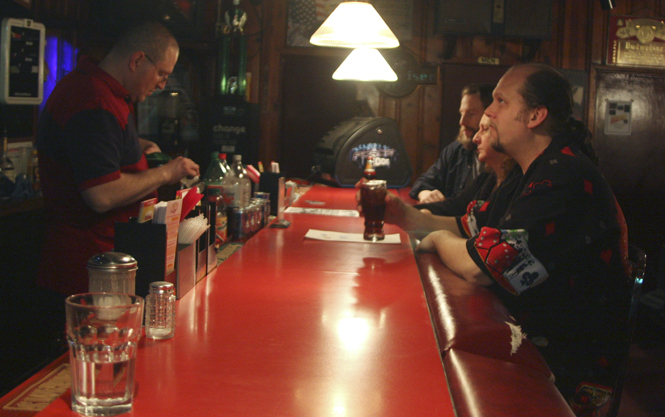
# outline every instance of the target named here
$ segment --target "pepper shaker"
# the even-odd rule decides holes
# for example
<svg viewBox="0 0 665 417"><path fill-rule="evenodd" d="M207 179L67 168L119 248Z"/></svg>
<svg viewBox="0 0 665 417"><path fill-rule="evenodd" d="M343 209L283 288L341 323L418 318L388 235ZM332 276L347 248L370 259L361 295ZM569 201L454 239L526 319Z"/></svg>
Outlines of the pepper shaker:
<svg viewBox="0 0 665 417"><path fill-rule="evenodd" d="M152 282L149 286L149 293L145 299L146 304L145 311L145 327L146 337L154 339L165 339L173 337L175 332L175 303L176 297L173 283L164 281Z"/></svg>

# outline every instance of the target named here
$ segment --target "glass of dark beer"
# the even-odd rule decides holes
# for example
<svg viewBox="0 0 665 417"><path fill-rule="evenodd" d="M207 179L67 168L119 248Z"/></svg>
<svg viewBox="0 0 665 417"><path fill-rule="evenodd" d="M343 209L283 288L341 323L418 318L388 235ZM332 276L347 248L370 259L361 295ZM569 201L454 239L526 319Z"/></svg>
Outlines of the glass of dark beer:
<svg viewBox="0 0 665 417"><path fill-rule="evenodd" d="M386 204L387 186L385 180L370 180L361 184L361 203L362 209L365 219L365 223L364 240L375 241L382 240L385 238L383 229Z"/></svg>

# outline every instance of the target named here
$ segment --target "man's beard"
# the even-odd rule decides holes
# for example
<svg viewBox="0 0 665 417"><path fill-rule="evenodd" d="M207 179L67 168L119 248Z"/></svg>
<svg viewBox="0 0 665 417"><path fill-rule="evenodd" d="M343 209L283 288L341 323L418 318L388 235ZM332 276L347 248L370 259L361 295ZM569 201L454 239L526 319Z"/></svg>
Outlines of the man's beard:
<svg viewBox="0 0 665 417"><path fill-rule="evenodd" d="M496 151L501 153L506 154L505 148L500 142L500 138L497 130L497 135L495 139L489 145ZM514 121L521 122L526 124L528 122L528 118L527 109L522 109L514 119ZM495 124L493 127L496 128Z"/></svg>
<svg viewBox="0 0 665 417"><path fill-rule="evenodd" d="M505 148L501 143L500 140L500 135L499 137L498 131L496 131L496 125L492 125L492 128L494 128L496 132L496 136L495 138L491 139L490 143L490 147L497 152L499 152L506 155Z"/></svg>
<svg viewBox="0 0 665 417"><path fill-rule="evenodd" d="M464 132L465 128L464 126L461 126L457 137L456 140L461 143L464 147L466 149L470 151L474 151L477 149L477 145L473 142L473 134L470 138L466 136ZM474 136L477 132L477 130L474 130Z"/></svg>
<svg viewBox="0 0 665 417"><path fill-rule="evenodd" d="M504 154L506 153L505 150L504 146L500 143L498 136L497 136L496 140L493 140L490 144L491 147L496 151Z"/></svg>

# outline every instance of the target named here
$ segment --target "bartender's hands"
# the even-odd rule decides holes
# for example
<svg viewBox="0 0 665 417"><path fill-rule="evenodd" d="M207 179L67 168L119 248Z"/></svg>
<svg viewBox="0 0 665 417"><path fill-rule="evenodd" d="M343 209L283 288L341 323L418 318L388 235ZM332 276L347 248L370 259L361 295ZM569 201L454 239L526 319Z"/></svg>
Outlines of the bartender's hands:
<svg viewBox="0 0 665 417"><path fill-rule="evenodd" d="M200 175L199 170L199 165L190 159L183 157L177 157L164 165L154 169L160 169L164 171L166 184L176 184L183 178L187 177L191 178Z"/></svg>
<svg viewBox="0 0 665 417"><path fill-rule="evenodd" d="M143 153L146 154L161 152L161 150L157 144L151 141L139 138L140 145Z"/></svg>
<svg viewBox="0 0 665 417"><path fill-rule="evenodd" d="M445 196L438 190L424 190L418 193L418 197L419 203L429 203L441 201L445 201Z"/></svg>
<svg viewBox="0 0 665 417"><path fill-rule="evenodd" d="M159 187L166 184L177 184L181 178L199 175L199 166L188 158L179 157L159 167L138 172L121 172L118 179L106 182L89 188L81 192L81 196L87 205L94 211L98 213L103 213L115 208L122 207L135 202L145 197Z"/></svg>

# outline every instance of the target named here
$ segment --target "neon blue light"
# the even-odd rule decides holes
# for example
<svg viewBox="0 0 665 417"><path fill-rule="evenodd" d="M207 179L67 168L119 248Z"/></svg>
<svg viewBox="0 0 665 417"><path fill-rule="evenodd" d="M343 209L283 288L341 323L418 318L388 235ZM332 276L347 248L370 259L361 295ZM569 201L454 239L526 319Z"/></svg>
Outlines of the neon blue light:
<svg viewBox="0 0 665 417"><path fill-rule="evenodd" d="M63 40L62 51L62 63L61 68L62 72L62 76L66 75L74 69L76 65L76 56L78 52L69 42Z"/></svg>
<svg viewBox="0 0 665 417"><path fill-rule="evenodd" d="M40 114L47 100L54 88L57 81L56 79L58 59L58 38L55 36L50 36L46 38L45 53L45 67L46 71L43 89L43 100L39 107Z"/></svg>
<svg viewBox="0 0 665 417"><path fill-rule="evenodd" d="M42 111L48 98L58 82L62 77L73 70L76 64L75 59L78 52L69 42L60 39L55 35L46 37L45 56L45 66L47 69L47 74L45 74L44 87L44 98L42 102L39 106L39 111Z"/></svg>

